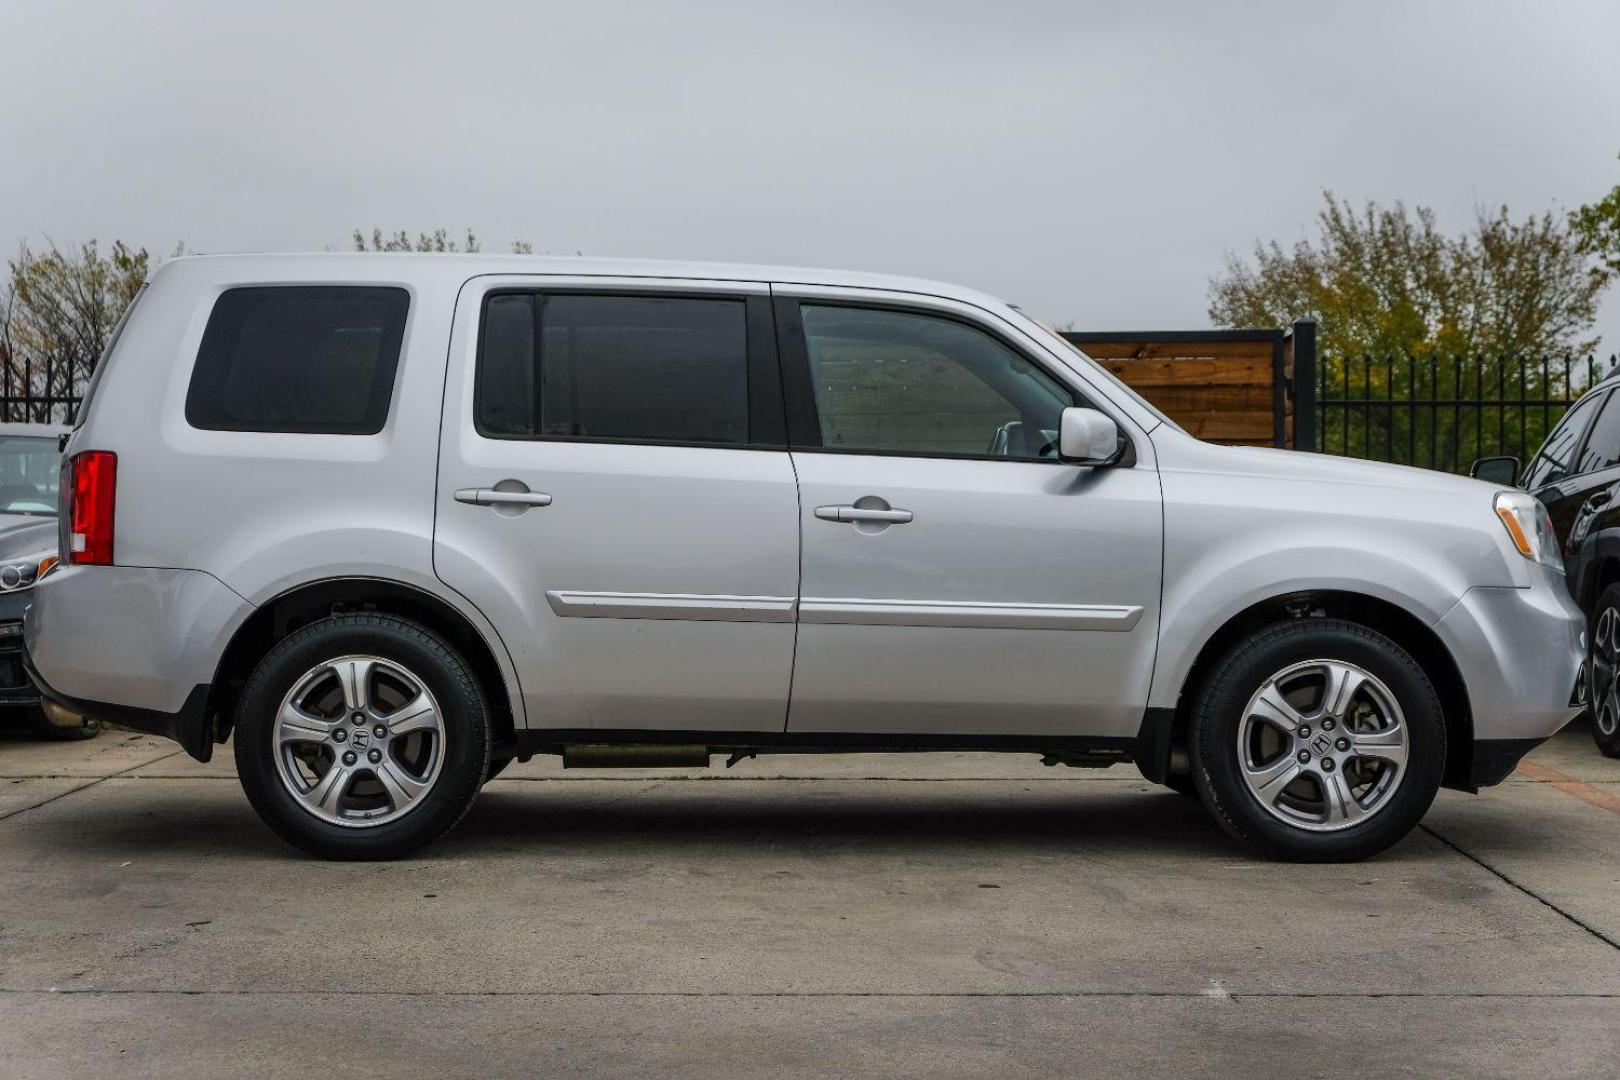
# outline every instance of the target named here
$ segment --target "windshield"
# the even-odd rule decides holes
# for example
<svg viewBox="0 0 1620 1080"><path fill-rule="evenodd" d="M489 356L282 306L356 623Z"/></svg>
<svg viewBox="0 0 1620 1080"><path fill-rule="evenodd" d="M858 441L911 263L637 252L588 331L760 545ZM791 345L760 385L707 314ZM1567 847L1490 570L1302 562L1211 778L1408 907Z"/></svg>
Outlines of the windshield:
<svg viewBox="0 0 1620 1080"><path fill-rule="evenodd" d="M1032 322L1067 349L1077 355L1087 364L1089 369L1098 373L1128 396L1161 422L1178 431L1184 430L1162 411L1101 364L1093 360L1056 330L1037 319L1025 315Z"/></svg>
<svg viewBox="0 0 1620 1080"><path fill-rule="evenodd" d="M0 436L0 513L51 516L57 515L57 495L61 461L56 437Z"/></svg>

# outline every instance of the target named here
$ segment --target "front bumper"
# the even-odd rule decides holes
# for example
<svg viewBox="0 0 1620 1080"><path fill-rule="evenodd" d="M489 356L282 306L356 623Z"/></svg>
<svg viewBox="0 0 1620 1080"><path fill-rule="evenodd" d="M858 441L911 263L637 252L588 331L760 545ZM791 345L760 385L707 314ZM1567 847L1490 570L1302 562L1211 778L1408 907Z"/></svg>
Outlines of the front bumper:
<svg viewBox="0 0 1620 1080"><path fill-rule="evenodd" d="M1529 588L1481 587L1471 588L1434 628L1455 662L1468 692L1475 744L1468 774L1469 787L1489 786L1505 778L1522 755L1563 728L1584 709L1585 618L1558 577L1537 566L1536 579Z"/></svg>
<svg viewBox="0 0 1620 1080"><path fill-rule="evenodd" d="M0 708L37 707L41 702L41 696L27 676L24 663L25 652L23 646L23 617L33 594L31 589L12 592L0 592Z"/></svg>

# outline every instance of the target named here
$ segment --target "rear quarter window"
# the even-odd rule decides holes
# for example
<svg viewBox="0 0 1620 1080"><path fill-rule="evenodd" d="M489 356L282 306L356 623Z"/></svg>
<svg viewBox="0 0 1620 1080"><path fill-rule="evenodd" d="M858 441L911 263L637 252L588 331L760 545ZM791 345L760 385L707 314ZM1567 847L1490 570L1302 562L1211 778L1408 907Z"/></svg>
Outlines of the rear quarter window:
<svg viewBox="0 0 1620 1080"><path fill-rule="evenodd" d="M232 288L218 298L206 327L187 394L186 419L193 427L209 430L363 435L379 433L386 422L409 303L408 293L401 288L358 286L276 286Z"/></svg>

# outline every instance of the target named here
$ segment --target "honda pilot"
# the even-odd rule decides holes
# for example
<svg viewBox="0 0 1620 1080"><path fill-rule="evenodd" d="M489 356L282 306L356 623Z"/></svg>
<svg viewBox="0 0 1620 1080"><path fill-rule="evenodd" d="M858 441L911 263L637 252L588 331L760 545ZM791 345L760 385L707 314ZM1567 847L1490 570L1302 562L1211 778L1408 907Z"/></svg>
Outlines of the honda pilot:
<svg viewBox="0 0 1620 1080"><path fill-rule="evenodd" d="M1349 860L1379 852L1414 828L1442 785L1471 791L1496 782L1581 708L1584 622L1563 581L1560 551L1543 505L1512 486L1286 450L1201 443L1047 328L1001 301L948 284L851 273L743 266L523 257L328 254L176 258L152 274L103 361L65 449L59 566L36 584L25 622L26 661L41 691L66 709L172 738L201 761L229 738L245 794L272 830L310 853L341 858L395 858L445 834L508 762L553 753L568 767L706 765L714 755L855 751L998 751L1079 767L1133 762L1148 779L1197 797L1227 832L1280 859Z"/></svg>

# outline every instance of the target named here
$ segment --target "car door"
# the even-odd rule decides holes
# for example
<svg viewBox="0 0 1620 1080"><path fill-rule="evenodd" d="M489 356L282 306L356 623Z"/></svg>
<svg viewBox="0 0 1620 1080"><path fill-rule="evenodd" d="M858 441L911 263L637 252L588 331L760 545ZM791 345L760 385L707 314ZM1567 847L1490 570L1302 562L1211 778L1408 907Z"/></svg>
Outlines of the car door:
<svg viewBox="0 0 1620 1080"><path fill-rule="evenodd" d="M782 730L792 662L799 547L796 485L787 453L767 287L742 284L645 280L483 278L467 283L458 304L442 427L434 545L435 573L484 611L514 657L530 729Z"/></svg>
<svg viewBox="0 0 1620 1080"><path fill-rule="evenodd" d="M1135 430L1129 465L1102 469L1071 466L1055 459L1061 409L1083 401L1078 380L1006 323L965 305L859 292L779 287L776 303L792 449L801 493L802 565L798 640L788 727L790 731L993 736L1062 735L1134 737L1141 723L1156 641L1162 555L1162 498L1147 439Z"/></svg>
<svg viewBox="0 0 1620 1080"><path fill-rule="evenodd" d="M1595 573L1620 556L1620 505L1615 502L1620 493L1620 399L1610 392L1587 399L1599 403L1584 410L1590 421L1572 415L1572 427L1584 428L1572 457L1570 475L1552 484L1544 484L1537 493L1545 500L1551 499L1549 510L1563 548L1565 565L1572 594L1585 609L1596 599Z"/></svg>
<svg viewBox="0 0 1620 1080"><path fill-rule="evenodd" d="M1536 496L1547 507L1560 541L1566 543L1588 486L1578 459L1593 420L1610 393L1605 391L1588 395L1569 410L1527 465L1520 482L1522 487Z"/></svg>

